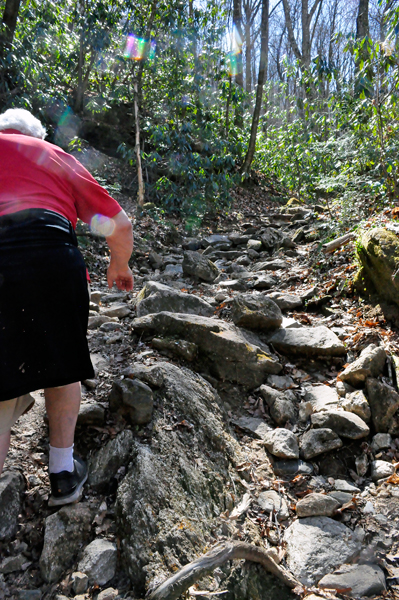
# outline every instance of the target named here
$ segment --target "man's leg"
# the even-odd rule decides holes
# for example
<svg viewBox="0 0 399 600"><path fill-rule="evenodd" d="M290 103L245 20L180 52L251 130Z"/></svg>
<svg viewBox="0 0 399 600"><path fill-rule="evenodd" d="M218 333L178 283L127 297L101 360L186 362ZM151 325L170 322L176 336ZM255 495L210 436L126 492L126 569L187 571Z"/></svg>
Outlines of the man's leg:
<svg viewBox="0 0 399 600"><path fill-rule="evenodd" d="M10 431L7 432L2 434L0 434L0 475L1 475L4 464L5 459L9 448L10 442Z"/></svg>
<svg viewBox="0 0 399 600"><path fill-rule="evenodd" d="M78 382L58 388L48 388L44 390L46 405L46 409L49 421L50 446L57 448L67 448L73 445L75 429L81 401L81 392L80 383Z"/></svg>

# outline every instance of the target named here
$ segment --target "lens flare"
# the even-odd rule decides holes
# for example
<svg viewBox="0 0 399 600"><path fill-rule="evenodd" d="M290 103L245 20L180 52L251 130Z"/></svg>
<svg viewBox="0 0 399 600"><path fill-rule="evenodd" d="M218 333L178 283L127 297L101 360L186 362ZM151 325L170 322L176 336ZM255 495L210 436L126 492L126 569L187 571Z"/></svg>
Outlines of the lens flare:
<svg viewBox="0 0 399 600"><path fill-rule="evenodd" d="M242 52L241 54L242 42L241 37L237 28L234 23L231 35L230 33L231 51L227 55L227 65L230 76L235 76L242 72Z"/></svg>
<svg viewBox="0 0 399 600"><path fill-rule="evenodd" d="M90 224L90 227L93 233L106 237L111 236L115 229L115 224L113 220L101 214L97 214L92 217Z"/></svg>
<svg viewBox="0 0 399 600"><path fill-rule="evenodd" d="M241 52L242 44L242 40L238 30L235 24L234 23L231 35L231 51L235 54L237 54Z"/></svg>
<svg viewBox="0 0 399 600"><path fill-rule="evenodd" d="M138 37L133 34L129 34L127 37L125 46L124 55L126 58L138 61L143 60L145 57L151 60L155 57L156 49L156 44L155 40L150 41Z"/></svg>

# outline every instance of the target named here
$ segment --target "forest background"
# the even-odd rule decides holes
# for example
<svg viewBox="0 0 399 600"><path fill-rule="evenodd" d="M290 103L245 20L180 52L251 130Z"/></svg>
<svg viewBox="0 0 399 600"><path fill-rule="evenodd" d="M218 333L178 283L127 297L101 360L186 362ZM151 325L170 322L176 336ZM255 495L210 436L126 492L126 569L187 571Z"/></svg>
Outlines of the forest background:
<svg viewBox="0 0 399 600"><path fill-rule="evenodd" d="M138 192L139 205L151 200L154 217L178 211L190 224L209 211L228 210L233 187L262 181L277 202L288 194L308 203L340 204L340 223L330 222L325 228L336 231L360 222L373 211L394 204L399 192L399 121L397 116L399 77L399 8L393 0L205 0L185 3L179 0L0 0L0 111L10 107L27 107L47 125L50 141L78 154L84 147L82 139L103 152L126 162L126 176L118 185Z"/></svg>

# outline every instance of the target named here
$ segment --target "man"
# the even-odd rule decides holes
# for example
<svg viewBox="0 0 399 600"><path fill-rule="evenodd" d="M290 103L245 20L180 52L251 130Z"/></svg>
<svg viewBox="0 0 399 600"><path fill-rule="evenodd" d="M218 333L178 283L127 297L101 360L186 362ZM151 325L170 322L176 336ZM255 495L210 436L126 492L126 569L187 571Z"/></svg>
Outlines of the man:
<svg viewBox="0 0 399 600"><path fill-rule="evenodd" d="M29 392L44 388L50 435L49 470L52 495L49 502L51 506L75 502L80 498L87 475L86 463L73 455L74 433L81 400L80 381L94 376L86 337L89 303L85 265L77 245L74 229L78 218L89 224L93 221L106 223L107 241L111 254L107 275L108 286L128 291L133 289L133 276L128 264L133 248L132 226L126 214L78 161L56 146L44 141L46 131L35 117L23 109L10 109L0 116L0 475L10 443L10 429L19 417L31 407L34 401Z"/></svg>

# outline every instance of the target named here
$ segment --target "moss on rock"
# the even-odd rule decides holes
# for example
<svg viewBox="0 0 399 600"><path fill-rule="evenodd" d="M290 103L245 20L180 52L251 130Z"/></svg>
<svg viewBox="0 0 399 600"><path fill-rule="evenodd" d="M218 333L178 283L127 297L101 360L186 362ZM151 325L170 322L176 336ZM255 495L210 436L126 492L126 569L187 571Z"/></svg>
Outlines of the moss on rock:
<svg viewBox="0 0 399 600"><path fill-rule="evenodd" d="M354 278L354 286L361 294L373 294L377 293L379 297L387 301L399 305L399 276L396 274L399 268L399 240L395 234L383 228L377 228L366 231L363 231L357 241L357 257L361 266Z"/></svg>

